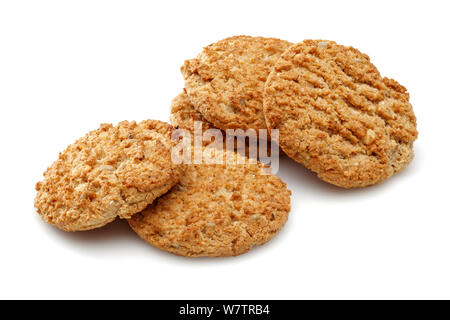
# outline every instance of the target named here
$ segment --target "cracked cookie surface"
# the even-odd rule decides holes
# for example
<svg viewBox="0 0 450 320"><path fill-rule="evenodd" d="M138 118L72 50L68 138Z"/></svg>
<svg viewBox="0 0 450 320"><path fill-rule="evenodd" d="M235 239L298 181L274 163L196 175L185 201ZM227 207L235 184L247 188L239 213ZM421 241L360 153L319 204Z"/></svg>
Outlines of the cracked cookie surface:
<svg viewBox="0 0 450 320"><path fill-rule="evenodd" d="M193 134L194 132L194 122L197 121L201 122L202 126L202 132L211 129L217 129L202 116L200 112L196 111L189 98L185 91L182 92L172 100L171 109L170 121L172 125L176 128L185 129L189 131Z"/></svg>
<svg viewBox="0 0 450 320"><path fill-rule="evenodd" d="M379 183L405 168L413 158L413 141L417 138L416 121L407 90L394 80L382 77L367 55L353 48L339 45L332 41L314 40L307 40L292 46L282 54L268 78L264 94L264 112L268 128L280 129L280 146L287 155L316 173L320 179L344 188L363 187Z"/></svg>
<svg viewBox="0 0 450 320"><path fill-rule="evenodd" d="M280 56L291 44L287 41L271 38L243 36L236 36L221 40L204 48L202 52L195 59L187 60L181 68L185 81L186 90L195 108L211 123L219 129L265 129L266 127L263 111L263 96L264 84L273 66Z"/></svg>
<svg viewBox="0 0 450 320"><path fill-rule="evenodd" d="M195 257L206 256L233 256L248 252L253 246L265 244L281 229L287 220L290 209L290 192L279 178L273 175L262 173L263 166L260 164L240 163L236 160L242 157L230 151L220 151L215 149L215 155L221 157L236 157L234 161L227 164L211 164L189 165L185 173L177 184L166 194L159 198L142 212L135 215L128 221L133 230L142 238L153 246L178 255ZM208 148L203 148L204 157Z"/></svg>
<svg viewBox="0 0 450 320"><path fill-rule="evenodd" d="M195 109L185 91L182 92L172 100L170 120L171 124L177 129L183 129L188 131L191 136L191 143L194 144L194 122L196 121L201 123L202 133L203 134L202 145L213 147L216 141L214 137L205 135L206 130L215 129L219 130L210 123L197 111ZM217 136L221 139L222 146L218 145L214 147L218 148L223 148L236 151L240 154L252 158L258 159L271 156L271 141L262 139L253 142L253 149L250 151L252 145L249 139L244 140L238 149L238 135L229 135L228 147L226 132L222 130L220 130L221 137ZM260 151L260 143L264 145L264 150ZM278 155L278 149L276 149L272 156Z"/></svg>
<svg viewBox="0 0 450 320"><path fill-rule="evenodd" d="M58 160L49 167L44 174L44 180L36 184L35 207L43 220L66 231L81 231L100 227L112 221L118 216L122 218L130 218L133 214L142 210L156 198L166 192L177 183L182 172L182 167L173 164L171 160L171 151L173 144L170 136L173 129L169 124L160 121L148 120L139 123L124 121L115 126L103 123L99 129L92 131L60 153Z"/></svg>

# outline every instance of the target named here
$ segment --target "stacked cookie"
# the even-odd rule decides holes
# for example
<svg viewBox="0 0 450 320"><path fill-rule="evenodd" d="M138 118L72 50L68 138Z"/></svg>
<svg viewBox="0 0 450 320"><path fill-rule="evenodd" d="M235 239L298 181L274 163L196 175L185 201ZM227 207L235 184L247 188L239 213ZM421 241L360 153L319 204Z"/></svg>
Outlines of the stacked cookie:
<svg viewBox="0 0 450 320"><path fill-rule="evenodd" d="M36 184L37 195L35 199L35 206L38 212L45 221L65 231L82 231L101 227L119 217L124 218L131 218L134 214L143 210L158 197L164 194L178 182L183 171L182 167L173 163L171 157L171 150L174 144L170 137L173 128L168 124L158 121L148 120L139 123L123 121L116 126L104 125L81 138L67 148L44 174L44 180Z"/></svg>
<svg viewBox="0 0 450 320"><path fill-rule="evenodd" d="M193 134L195 123L200 123L203 131L216 128L223 132L230 130L256 131L260 136L265 129L269 138L279 137L278 143L286 155L315 172L320 179L344 188L363 187L379 183L405 168L413 158L413 142L417 138L416 121L406 89L394 80L382 77L368 56L351 47L344 47L332 41L308 40L295 44L279 39L243 36L235 36L205 47L195 59L187 60L181 68L186 88L171 102L171 125L160 121L148 120L139 123L123 121L116 126L104 125L70 145L44 174L44 180L38 183L35 207L45 221L65 231L81 231L101 227L119 217L126 219L137 234L153 246L182 256L228 256L241 254L270 240L285 225L290 209L290 192L279 178L265 170L266 166L241 154L233 149L212 147L204 144L194 145L193 152L201 154L203 161L181 162L174 159L179 141L174 140L174 131L181 128Z"/></svg>
<svg viewBox="0 0 450 320"><path fill-rule="evenodd" d="M252 164L244 159L236 159L234 163L226 165L220 164L209 165L201 164L191 164L187 168L176 187L149 206L142 212L135 215L129 221L130 225L137 234L152 245L173 253L185 256L227 256L236 255L246 252L256 245L261 245L267 242L280 230L287 220L290 209L290 192L278 177L264 172L263 167L260 163ZM215 149L216 153L224 159L232 152L236 158L243 157L232 151Z"/></svg>
<svg viewBox="0 0 450 320"><path fill-rule="evenodd" d="M320 179L343 188L364 187L380 183L406 167L413 159L413 142L417 138L416 121L406 88L391 79L382 77L367 55L354 48L339 45L332 41L308 40L293 45L284 40L244 36L238 36L225 39L206 47L195 59L187 60L181 68L185 81L186 91L173 102L172 117L175 125L185 127L191 125L179 120L180 101L195 119L209 122L208 128L212 126L222 129L266 129L279 131L279 145L286 155L315 172Z"/></svg>
<svg viewBox="0 0 450 320"><path fill-rule="evenodd" d="M167 123L151 120L138 123L123 121L116 126L103 125L77 141L60 154L58 160L44 172L44 180L36 184L35 207L43 220L65 231L82 231L102 227L118 217L128 219L130 225L137 234L154 246L179 255L195 257L202 256L227 256L243 254L256 245L261 245L270 240L285 224L290 210L290 192L279 178L267 172L267 167L258 162L249 160L236 152L199 146L203 161L199 164L180 164L174 153L175 141L171 139L174 128Z"/></svg>

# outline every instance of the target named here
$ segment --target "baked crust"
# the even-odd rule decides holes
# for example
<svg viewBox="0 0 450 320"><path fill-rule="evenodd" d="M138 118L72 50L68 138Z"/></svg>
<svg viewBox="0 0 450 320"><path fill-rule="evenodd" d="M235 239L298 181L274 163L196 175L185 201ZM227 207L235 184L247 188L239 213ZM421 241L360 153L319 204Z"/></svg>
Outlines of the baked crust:
<svg viewBox="0 0 450 320"><path fill-rule="evenodd" d="M290 43L281 39L244 36L234 36L217 42L206 47L195 59L187 60L181 68L185 81L186 90L196 110L200 112L205 119L216 127L223 130L228 129L265 129L266 127L263 111L263 96L264 84L273 66L283 51L289 47Z"/></svg>
<svg viewBox="0 0 450 320"><path fill-rule="evenodd" d="M251 164L245 159L231 151L223 151L214 149L215 155L225 159L225 157L235 157L233 163L225 164L210 164L190 165L176 186L169 192L160 198L142 212L133 216L129 221L130 226L142 238L153 246L178 255L194 257L207 256L233 256L248 252L253 246L265 244L281 229L287 220L290 209L290 192L279 178L271 174L263 173L261 164ZM246 164L239 164L238 160L246 160ZM207 154L207 148L203 148L204 155Z"/></svg>
<svg viewBox="0 0 450 320"><path fill-rule="evenodd" d="M172 100L171 109L170 121L172 125L176 128L185 129L189 131L193 134L194 132L194 122L198 121L202 122L202 132L211 129L216 129L213 125L204 118L201 113L196 110L190 100L185 90L178 95Z"/></svg>
<svg viewBox="0 0 450 320"><path fill-rule="evenodd" d="M66 231L81 231L100 227L112 221L118 216L122 218L130 218L133 214L142 210L156 198L166 192L177 183L182 172L182 167L173 164L171 160L171 150L173 143L170 136L173 128L168 124L160 121L148 120L139 123L124 121L115 126L103 123L100 128L91 132L71 145L59 155L59 159L50 166L44 174L44 180L36 184L37 194L35 200L35 207L43 220Z"/></svg>
<svg viewBox="0 0 450 320"><path fill-rule="evenodd" d="M316 40L307 40L290 47L279 59L267 80L264 95L264 111L268 128L280 130L280 146L287 155L317 173L318 177L328 182L344 188L363 187L379 183L405 168L413 158L413 141L417 138L416 121L407 90L394 80L382 77L368 56L353 48L339 45L332 41Z"/></svg>

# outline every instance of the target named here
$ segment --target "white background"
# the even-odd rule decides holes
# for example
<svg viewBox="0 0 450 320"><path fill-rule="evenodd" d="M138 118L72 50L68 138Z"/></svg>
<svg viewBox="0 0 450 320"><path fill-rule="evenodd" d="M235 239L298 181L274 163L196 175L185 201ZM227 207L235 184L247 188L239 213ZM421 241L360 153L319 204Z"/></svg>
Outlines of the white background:
<svg viewBox="0 0 450 320"><path fill-rule="evenodd" d="M0 1L0 86L1 146L0 298L93 298L206 299L377 298L450 298L449 137L449 25L447 1L345 1L179 1ZM168 121L170 100L184 88L179 69L185 59L194 57L205 45L226 37L239 34L277 37L296 42L309 38L331 39L346 45L352 45L370 55L382 74L395 79L407 87L418 119L419 138L415 145L416 158L405 171L379 186L356 190L343 190L320 181L311 173L289 159L282 159L279 175L292 191L292 211L287 225L273 241L240 257L211 259L189 259L175 256L153 248L137 237L122 220L98 230L80 233L64 233L42 222L33 207L34 187L44 171L67 145L104 122L116 123L122 120L158 119Z"/></svg>

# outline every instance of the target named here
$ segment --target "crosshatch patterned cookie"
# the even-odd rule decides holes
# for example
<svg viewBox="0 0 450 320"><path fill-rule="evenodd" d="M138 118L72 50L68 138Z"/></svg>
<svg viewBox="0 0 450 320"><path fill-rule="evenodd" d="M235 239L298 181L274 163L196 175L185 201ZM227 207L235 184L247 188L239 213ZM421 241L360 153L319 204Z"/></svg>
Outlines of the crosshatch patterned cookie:
<svg viewBox="0 0 450 320"><path fill-rule="evenodd" d="M290 43L286 41L272 38L241 36L237 36L224 39L208 46L195 59L187 60L181 68L185 81L187 93L194 106L208 122L221 129L265 129L266 127L263 111L263 96L264 84L273 66L283 51L289 47Z"/></svg>
<svg viewBox="0 0 450 320"><path fill-rule="evenodd" d="M142 212L135 215L129 220L129 224L136 233L147 242L156 247L178 255L194 257L207 256L235 256L246 252L256 245L262 245L271 239L283 226L287 220L290 209L290 192L279 178L273 175L264 173L261 164L251 164L247 161L244 165L237 162L225 164L210 164L190 165L178 184ZM214 150L222 158L233 156L236 162L240 156L230 151Z"/></svg>
<svg viewBox="0 0 450 320"><path fill-rule="evenodd" d="M332 41L308 40L290 47L279 59L267 80L264 96L264 111L268 127L280 130L280 146L287 155L317 173L318 177L328 182L344 188L362 187L379 183L405 168L413 158L413 141L417 138L416 121L406 88L391 79L383 78L367 56L356 49L339 45Z"/></svg>
<svg viewBox="0 0 450 320"><path fill-rule="evenodd" d="M104 124L98 129L89 133L68 147L44 174L44 180L36 184L37 195L34 202L37 211L45 221L66 231L81 231L100 227L112 221L118 216L122 218L129 218L134 214L142 210L156 198L166 192L177 183L182 172L182 167L173 164L171 158L171 150L173 143L170 136L173 128L164 122L148 120L139 123L123 121L116 126Z"/></svg>

